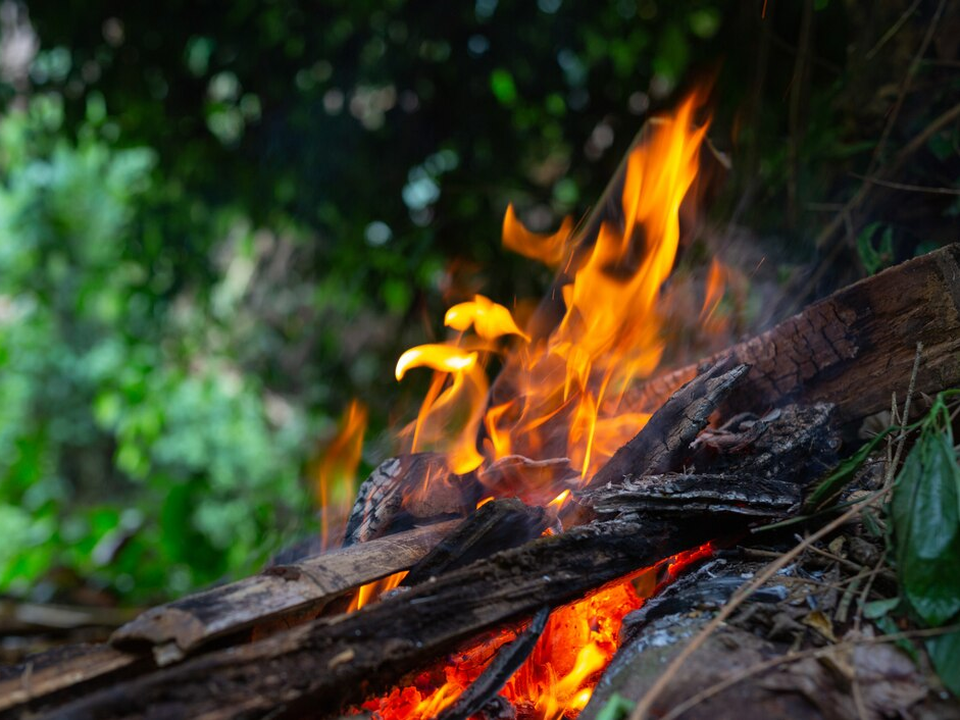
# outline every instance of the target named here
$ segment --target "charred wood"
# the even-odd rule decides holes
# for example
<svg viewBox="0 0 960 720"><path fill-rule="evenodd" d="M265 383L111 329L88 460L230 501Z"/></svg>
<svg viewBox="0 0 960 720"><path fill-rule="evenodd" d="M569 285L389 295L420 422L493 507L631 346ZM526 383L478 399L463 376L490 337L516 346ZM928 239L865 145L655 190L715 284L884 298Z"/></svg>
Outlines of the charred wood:
<svg viewBox="0 0 960 720"><path fill-rule="evenodd" d="M633 511L659 514L665 516L685 516L730 514L767 518L783 517L799 506L802 499L801 487L793 483L750 476L711 474L671 474L637 477L626 476L621 483L612 483L605 487L585 493L579 497L580 501L601 514L629 512Z"/></svg>
<svg viewBox="0 0 960 720"><path fill-rule="evenodd" d="M716 430L705 429L691 445L691 453L685 460L687 466L699 472L744 474L760 479L774 479L807 487L838 463L841 439L836 406L830 403L817 403L809 406L794 404L772 410L761 417L748 413L741 413Z"/></svg>
<svg viewBox="0 0 960 720"><path fill-rule="evenodd" d="M415 667L437 657L485 630L528 617L544 606L555 607L572 601L608 582L630 574L723 533L725 527L700 519L693 523L644 523L619 519L576 528L479 561L349 615L317 620L246 646L213 652L123 685L104 690L57 710L50 718L81 719L200 717L208 718L276 716L296 717L319 708L331 713L344 704L361 700L366 693L382 690Z"/></svg>
<svg viewBox="0 0 960 720"><path fill-rule="evenodd" d="M368 541L388 534L407 529L420 522L462 516L472 510L479 498L479 490L473 476L459 476L451 473L443 456L436 453L413 453L388 459L379 465L361 485L347 523L343 545L347 546Z"/></svg>
<svg viewBox="0 0 960 720"><path fill-rule="evenodd" d="M487 502L461 523L411 569L401 584L405 586L413 586L432 578L459 568L500 551L518 547L539 536L550 525L550 519L542 507L529 507L517 499L504 499Z"/></svg>
<svg viewBox="0 0 960 720"><path fill-rule="evenodd" d="M730 368L722 359L678 390L658 409L635 437L617 451L589 482L594 487L617 481L629 474L640 475L664 473L678 468L691 443L707 424L712 413L748 371L746 364Z"/></svg>
<svg viewBox="0 0 960 720"><path fill-rule="evenodd" d="M152 658L123 652L104 644L91 645L77 645L55 648L32 657L22 664L3 669L0 675L0 717L12 716L15 708L25 715L31 714L34 710L60 702L107 683L117 682L155 667Z"/></svg>

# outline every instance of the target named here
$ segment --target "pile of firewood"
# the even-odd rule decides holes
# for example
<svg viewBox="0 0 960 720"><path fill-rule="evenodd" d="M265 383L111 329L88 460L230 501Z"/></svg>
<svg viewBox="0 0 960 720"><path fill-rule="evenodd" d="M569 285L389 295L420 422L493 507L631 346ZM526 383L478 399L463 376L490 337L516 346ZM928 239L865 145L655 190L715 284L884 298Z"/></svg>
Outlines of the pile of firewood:
<svg viewBox="0 0 960 720"><path fill-rule="evenodd" d="M440 456L408 455L385 462L362 487L343 549L267 568L262 574L151 609L116 631L108 644L62 647L0 672L0 717L135 718L331 717L488 630L536 619L443 717L470 717L496 694L553 608L572 602L607 584L711 541L718 547L739 542L755 525L798 516L816 481L852 451L857 429L865 418L889 407L891 393L907 387L919 342L925 349L916 379L916 390L930 393L960 384L960 246L951 246L864 280L813 305L795 317L704 362L655 378L636 391L647 405L661 408L559 512L504 498L476 508L478 477L460 476L427 503L400 505L404 490L425 474L443 470ZM404 588L357 612L346 613L346 603L359 586L404 570ZM561 461L512 458L483 472L563 474L567 470Z"/></svg>

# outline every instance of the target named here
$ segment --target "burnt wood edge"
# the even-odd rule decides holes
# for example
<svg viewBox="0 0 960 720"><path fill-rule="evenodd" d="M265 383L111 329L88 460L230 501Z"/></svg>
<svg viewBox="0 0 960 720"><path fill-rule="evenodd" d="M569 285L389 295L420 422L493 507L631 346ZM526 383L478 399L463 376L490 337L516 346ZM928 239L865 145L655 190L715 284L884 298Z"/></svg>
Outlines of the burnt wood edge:
<svg viewBox="0 0 960 720"><path fill-rule="evenodd" d="M528 506L517 498L491 500L478 508L447 535L426 555L411 568L401 584L406 587L414 586L431 578L464 567L477 560L501 551L520 546L542 534L551 522L550 514L540 507Z"/></svg>
<svg viewBox="0 0 960 720"><path fill-rule="evenodd" d="M671 395L633 439L617 450L604 466L594 475L587 487L594 487L617 482L628 474L644 475L661 473L676 469L695 437L707 424L710 416L748 372L750 366L743 364L730 367L731 363L724 358L713 364L709 369L692 379Z"/></svg>
<svg viewBox="0 0 960 720"><path fill-rule="evenodd" d="M600 513L616 513L632 511L649 512L674 515L729 514L771 519L786 516L799 508L803 494L803 486L794 482L760 477L750 474L695 474L669 473L639 477L626 476L621 483L608 485L578 496L578 500Z"/></svg>

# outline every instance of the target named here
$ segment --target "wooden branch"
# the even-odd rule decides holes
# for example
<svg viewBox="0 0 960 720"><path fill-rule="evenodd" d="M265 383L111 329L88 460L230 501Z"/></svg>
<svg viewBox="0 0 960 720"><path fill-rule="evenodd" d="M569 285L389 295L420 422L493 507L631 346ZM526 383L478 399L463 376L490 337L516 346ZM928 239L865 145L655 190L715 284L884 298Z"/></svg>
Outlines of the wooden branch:
<svg viewBox="0 0 960 720"><path fill-rule="evenodd" d="M704 474L696 475L672 473L639 477L626 477L619 483L612 483L602 488L577 496L579 500L600 513L615 513L638 511L654 513L660 516L676 515L688 517L704 514L730 514L769 518L785 516L790 510L798 507L802 499L802 487L793 483L747 475Z"/></svg>
<svg viewBox="0 0 960 720"><path fill-rule="evenodd" d="M412 568L402 582L403 586L413 586L461 567L500 551L518 547L539 536L549 524L550 519L543 508L528 506L516 499L502 499L486 503L463 521Z"/></svg>
<svg viewBox="0 0 960 720"><path fill-rule="evenodd" d="M629 474L641 475L662 473L676 469L693 440L706 425L710 415L748 371L748 366L740 365L725 371L729 365L721 361L677 390L655 413L635 437L617 451L590 481L589 486L594 487L617 481Z"/></svg>
<svg viewBox="0 0 960 720"><path fill-rule="evenodd" d="M419 665L436 658L480 632L530 616L544 606L555 607L577 599L608 582L623 577L723 533L722 529L702 519L691 525L614 520L576 528L482 560L349 615L315 621L252 644L206 654L131 682L101 691L59 709L46 717L62 720L133 718L203 717L207 720L245 716L293 717L306 712L333 713L346 703L360 701L367 693L382 690Z"/></svg>
<svg viewBox="0 0 960 720"><path fill-rule="evenodd" d="M960 245L954 244L889 269L839 291L766 332L733 347L706 362L711 363L723 358L752 366L737 391L721 408L728 416L743 410L759 411L792 402L808 404L823 401L837 405L840 420L847 424L888 408L892 392L904 393L909 383L918 340L924 343L924 354L916 385L918 391L929 393L960 385ZM658 408L676 389L696 376L697 366L689 366L653 379L631 394L625 404L634 409Z"/></svg>
<svg viewBox="0 0 960 720"><path fill-rule="evenodd" d="M162 665L178 660L214 639L246 630L259 624L281 621L302 621L316 616L326 603L361 585L408 568L424 557L458 521L449 522L420 528L314 557L297 564L271 567L259 575L193 595L149 610L115 632L111 639L113 645L124 648L154 647L157 660Z"/></svg>
<svg viewBox="0 0 960 720"><path fill-rule="evenodd" d="M65 693L77 694L94 686L100 687L120 676L126 677L135 672L144 672L155 667L152 658L123 652L103 644L57 647L33 657L21 664L10 668L4 668L0 678L0 717L13 716L13 709L19 709L25 716L31 714L31 710L41 704L56 704Z"/></svg>

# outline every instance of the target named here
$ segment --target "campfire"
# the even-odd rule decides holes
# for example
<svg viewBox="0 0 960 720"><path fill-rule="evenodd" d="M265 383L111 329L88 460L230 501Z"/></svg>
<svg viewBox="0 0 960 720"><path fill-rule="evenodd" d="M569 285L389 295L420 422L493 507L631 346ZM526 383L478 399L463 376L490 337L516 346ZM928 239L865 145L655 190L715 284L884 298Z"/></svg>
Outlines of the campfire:
<svg viewBox="0 0 960 720"><path fill-rule="evenodd" d="M960 382L959 248L949 247L882 273L830 296L762 334L733 345L723 311L724 281L733 272L714 258L702 268L703 283L685 287L686 327L667 290L690 225L709 123L697 92L641 132L593 214L578 224L568 217L554 234L533 234L508 206L501 237L506 248L556 269L556 280L539 305L502 302L478 294L446 310L447 341L410 348L396 362L397 381L429 369L434 374L416 418L400 431L404 452L383 462L355 491L340 481L357 470L365 427L365 411L355 402L316 473L325 552L293 552L260 574L149 610L114 634L110 644L65 654L30 670L30 683L0 686L0 710L68 718L175 717L334 717L365 714L383 720L498 718L572 720L588 707L600 679L622 647L625 619L690 569L748 536L758 526L823 511L842 489L828 480L863 418L889 407L890 392L906 387L913 373L917 388L930 393ZM925 346L926 361L914 371L916 343ZM668 337L698 338L672 347Z"/></svg>
<svg viewBox="0 0 960 720"><path fill-rule="evenodd" d="M437 495L453 499L451 510L481 494L479 506L496 498L515 497L533 505L544 505L557 519L545 532L562 532L572 492L586 486L600 468L648 422L653 408L631 405L626 392L655 371L665 351L660 288L669 277L680 247L680 206L696 180L707 124L694 124L701 100L696 94L683 102L674 116L662 119L630 150L614 217L600 221L595 241L585 243L568 217L555 234L539 235L526 230L509 205L503 223L503 246L557 269L570 281L562 286L563 315L552 329L541 322L527 333L508 308L481 295L448 308L443 323L457 334L447 342L414 347L402 354L395 369L398 381L416 367L435 371L417 419L403 431L408 453L436 452L441 458L413 484L403 477L399 512L411 507L418 517ZM589 701L593 684L615 654L623 616L641 606L643 598L631 581L623 581L553 613L528 659L506 683L500 695L523 717L549 719L575 716ZM361 705L386 720L430 718L453 703L516 632L507 629L414 678L412 683ZM382 488L373 482L361 489L359 512L348 526L349 541L363 541L387 532L393 518L380 500ZM721 265L715 263L703 295L701 319L713 316L723 294ZM350 607L355 610L403 581L402 573L361 588ZM333 447L347 446L360 428L348 422ZM494 357L503 365L491 389L487 366ZM667 563L674 573L684 561Z"/></svg>

